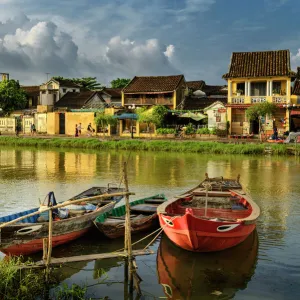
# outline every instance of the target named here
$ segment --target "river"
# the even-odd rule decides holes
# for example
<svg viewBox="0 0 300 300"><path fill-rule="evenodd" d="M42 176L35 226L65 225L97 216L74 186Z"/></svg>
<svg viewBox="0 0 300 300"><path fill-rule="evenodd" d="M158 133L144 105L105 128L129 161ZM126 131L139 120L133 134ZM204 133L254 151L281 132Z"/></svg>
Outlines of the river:
<svg viewBox="0 0 300 300"><path fill-rule="evenodd" d="M1 147L0 154L0 206L2 215L39 205L49 191L54 191L57 201L63 201L93 186L104 186L110 183L120 184L122 164L127 160L130 190L136 193L131 200L163 192L167 196L176 195L196 185L208 173L210 177L216 176L235 177L240 173L242 186L248 192L261 208L261 215L257 225L257 231L238 247L218 253L202 254L194 254L178 249L165 237L160 237L151 245L154 255L137 257L138 273L142 279L141 287L146 299L167 298L180 299L297 299L300 294L300 171L300 158L289 157L205 155L195 154L140 152L102 152L92 151L18 149ZM101 297L108 296L112 299L123 299L123 291L124 267L123 262L115 259L99 261L74 263L60 269L61 282L83 284L87 284L89 297ZM93 234L66 245L53 249L53 257L105 252L123 248L122 240L112 241L99 236L95 230ZM136 248L141 248L146 245L147 241ZM143 235L133 237L136 241Z"/></svg>

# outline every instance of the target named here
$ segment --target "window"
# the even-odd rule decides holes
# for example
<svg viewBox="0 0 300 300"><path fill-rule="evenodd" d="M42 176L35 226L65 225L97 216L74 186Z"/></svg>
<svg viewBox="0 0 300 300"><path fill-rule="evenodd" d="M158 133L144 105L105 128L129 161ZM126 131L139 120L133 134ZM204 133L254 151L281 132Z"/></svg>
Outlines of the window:
<svg viewBox="0 0 300 300"><path fill-rule="evenodd" d="M245 82L241 82L243 83L237 83L237 85L236 92L241 94L242 95L246 94L245 93Z"/></svg>
<svg viewBox="0 0 300 300"><path fill-rule="evenodd" d="M281 92L281 82L279 81L273 81L272 92L274 94L281 94L282 90Z"/></svg>
<svg viewBox="0 0 300 300"><path fill-rule="evenodd" d="M64 94L65 92L66 94L66 89L65 88L62 89Z"/></svg>
<svg viewBox="0 0 300 300"><path fill-rule="evenodd" d="M74 88L73 90L74 94L76 91Z"/></svg>
<svg viewBox="0 0 300 300"><path fill-rule="evenodd" d="M251 82L251 96L266 96L266 82Z"/></svg>
<svg viewBox="0 0 300 300"><path fill-rule="evenodd" d="M232 109L232 122L244 122L245 120L245 110L241 109Z"/></svg>

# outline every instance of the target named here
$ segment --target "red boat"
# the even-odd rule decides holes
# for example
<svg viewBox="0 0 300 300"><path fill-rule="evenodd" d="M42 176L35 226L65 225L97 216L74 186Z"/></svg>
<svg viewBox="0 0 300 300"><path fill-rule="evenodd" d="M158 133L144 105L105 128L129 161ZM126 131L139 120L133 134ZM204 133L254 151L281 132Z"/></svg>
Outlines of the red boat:
<svg viewBox="0 0 300 300"><path fill-rule="evenodd" d="M43 250L43 239L48 237L49 226L49 222L45 221L39 221L41 215L37 214L37 215L29 217L17 223L3 227L0 231L0 251L8 255L28 255ZM111 211L116 203L113 200L108 203L107 202L100 202L97 207L93 205L93 210L88 209L84 211L83 210L76 214L71 215L64 219L61 219L57 217L53 220L52 235L52 246L54 247L69 242L78 238L83 235L93 227L93 220L103 213ZM0 217L0 224L28 215L39 210L36 208L30 210L25 211L11 215ZM51 196L54 193L49 193L49 199ZM88 203L87 206L91 206Z"/></svg>
<svg viewBox="0 0 300 300"><path fill-rule="evenodd" d="M193 189L181 195L167 201L159 206L157 210L161 227L172 242L183 249L195 252L206 252L219 251L236 246L245 240L254 231L256 221L260 214L260 210L256 203L243 191L239 181L239 175L236 180L232 179L224 179L223 177L211 178L206 174L206 179Z"/></svg>

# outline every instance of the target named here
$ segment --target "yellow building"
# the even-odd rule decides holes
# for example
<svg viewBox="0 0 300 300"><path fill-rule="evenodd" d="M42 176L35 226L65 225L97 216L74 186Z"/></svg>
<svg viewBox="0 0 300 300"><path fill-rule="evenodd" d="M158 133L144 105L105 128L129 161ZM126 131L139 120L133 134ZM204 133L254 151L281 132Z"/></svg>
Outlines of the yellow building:
<svg viewBox="0 0 300 300"><path fill-rule="evenodd" d="M275 103L278 107L276 114L272 116L275 120L279 133L289 130L291 108L296 108L297 97L292 97L291 92L292 81L296 78L296 73L291 70L289 50L280 50L276 51L244 52L233 53L231 59L228 73L224 74L223 78L227 80L228 84L228 93L227 116L230 125L230 132L233 134L248 134L250 133L257 134L259 129L258 120L248 122L245 112L247 108L256 103L269 102ZM265 131L272 131L272 119L267 116L265 122Z"/></svg>

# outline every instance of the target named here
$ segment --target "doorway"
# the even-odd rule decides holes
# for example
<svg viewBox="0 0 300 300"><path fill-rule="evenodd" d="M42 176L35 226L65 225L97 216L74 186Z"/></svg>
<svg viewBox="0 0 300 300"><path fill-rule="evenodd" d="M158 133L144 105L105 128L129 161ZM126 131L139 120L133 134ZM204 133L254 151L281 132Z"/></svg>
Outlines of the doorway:
<svg viewBox="0 0 300 300"><path fill-rule="evenodd" d="M250 127L250 134L259 134L259 121L260 120L256 119L252 121L251 120Z"/></svg>
<svg viewBox="0 0 300 300"><path fill-rule="evenodd" d="M65 113L59 113L59 134L65 134Z"/></svg>

